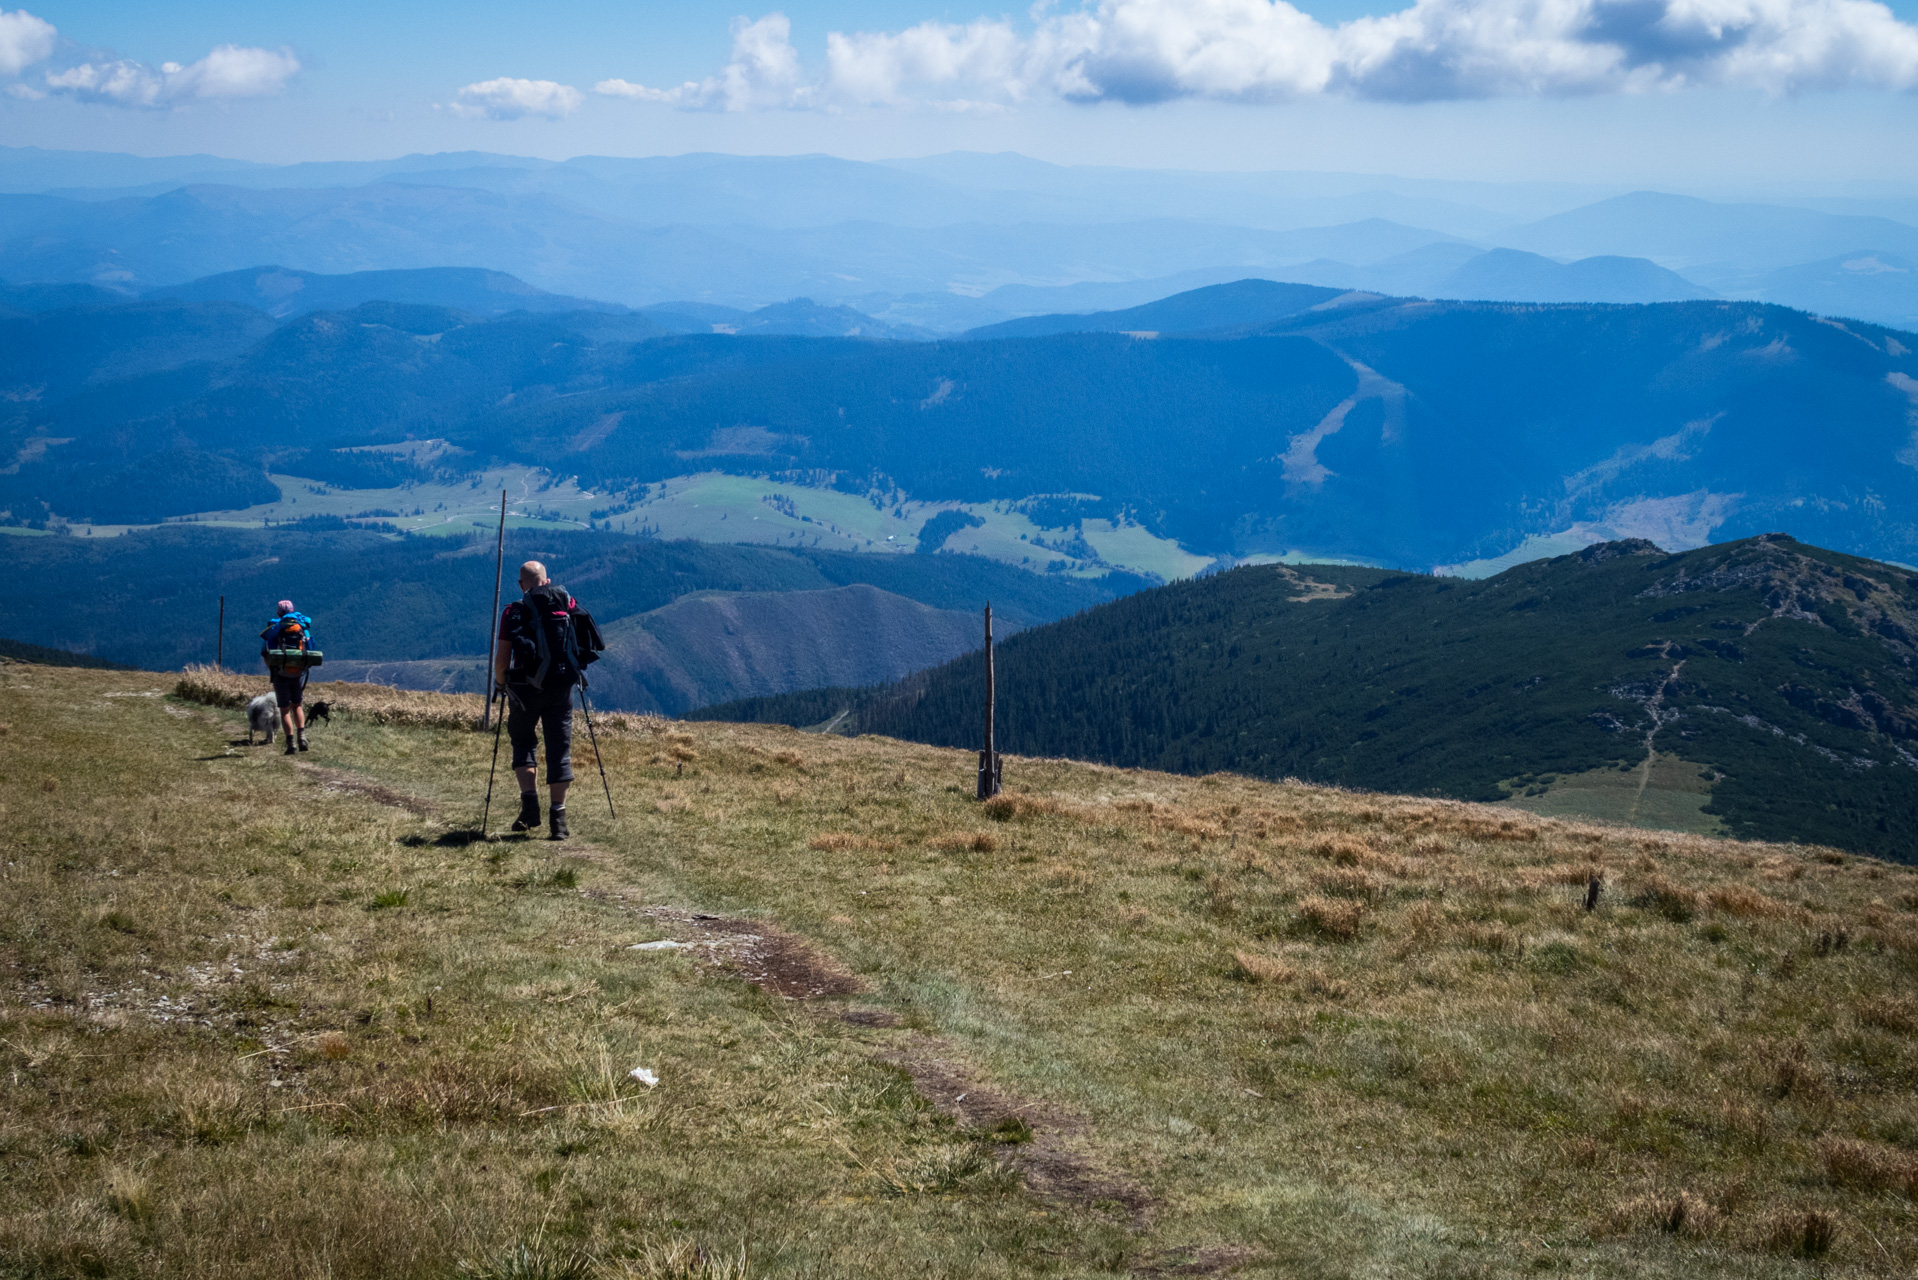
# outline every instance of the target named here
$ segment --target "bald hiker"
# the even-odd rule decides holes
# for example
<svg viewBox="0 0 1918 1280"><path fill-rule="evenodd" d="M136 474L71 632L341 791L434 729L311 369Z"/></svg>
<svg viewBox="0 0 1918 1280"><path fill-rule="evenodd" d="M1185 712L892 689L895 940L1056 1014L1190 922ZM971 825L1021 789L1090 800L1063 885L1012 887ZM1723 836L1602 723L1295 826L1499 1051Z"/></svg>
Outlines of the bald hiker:
<svg viewBox="0 0 1918 1280"><path fill-rule="evenodd" d="M583 682L583 668L597 658L604 645L592 620L563 587L550 581L545 564L530 560L520 567L518 581L523 597L503 610L499 623L494 678L509 706L505 726L512 748L512 764L521 792L521 810L511 829L518 832L536 830L542 821L537 786L539 741L544 738L549 801L548 820L550 838L557 841L570 837L565 801L573 775L571 760L573 688Z"/></svg>
<svg viewBox="0 0 1918 1280"><path fill-rule="evenodd" d="M310 669L322 663L323 655L315 642L312 618L296 610L291 600L279 600L275 617L260 634L262 643L261 656L268 669L274 698L285 735L285 755L309 750L305 734L304 693Z"/></svg>

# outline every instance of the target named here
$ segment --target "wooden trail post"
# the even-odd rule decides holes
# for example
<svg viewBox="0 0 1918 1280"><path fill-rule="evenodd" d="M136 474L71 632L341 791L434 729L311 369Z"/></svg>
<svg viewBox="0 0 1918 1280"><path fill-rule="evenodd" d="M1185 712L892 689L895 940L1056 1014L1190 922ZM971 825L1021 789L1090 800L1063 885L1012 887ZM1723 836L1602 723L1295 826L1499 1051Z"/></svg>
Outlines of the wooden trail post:
<svg viewBox="0 0 1918 1280"><path fill-rule="evenodd" d="M216 670L223 670L224 611L224 595L220 595L219 600L219 617L216 641Z"/></svg>
<svg viewBox="0 0 1918 1280"><path fill-rule="evenodd" d="M500 594L503 577L503 537L507 506L507 490L502 489L496 548L496 580L492 609L488 616L488 651L485 674L486 701L481 726L482 730L491 727L491 716L494 699L494 683Z"/></svg>
<svg viewBox="0 0 1918 1280"><path fill-rule="evenodd" d="M977 800L984 801L1000 794L1002 779L1000 758L996 750L994 716L996 694L991 610L988 602L984 612L984 648L986 683L983 748L981 752L977 783Z"/></svg>

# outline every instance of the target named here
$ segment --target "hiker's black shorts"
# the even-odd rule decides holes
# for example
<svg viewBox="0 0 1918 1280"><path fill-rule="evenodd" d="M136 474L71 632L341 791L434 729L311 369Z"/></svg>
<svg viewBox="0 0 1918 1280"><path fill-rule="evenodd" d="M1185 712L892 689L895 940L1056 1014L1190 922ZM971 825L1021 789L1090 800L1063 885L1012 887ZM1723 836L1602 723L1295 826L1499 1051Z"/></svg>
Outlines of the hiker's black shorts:
<svg viewBox="0 0 1918 1280"><path fill-rule="evenodd" d="M273 694L278 708L283 712L303 705L303 695L306 682L304 674L284 675L275 673L270 676Z"/></svg>
<svg viewBox="0 0 1918 1280"><path fill-rule="evenodd" d="M546 749L548 783L571 782L573 778L570 755L572 731L572 689L568 687L542 692L529 686L513 686L505 728L513 748L512 767L516 769L537 767L538 732L543 731Z"/></svg>

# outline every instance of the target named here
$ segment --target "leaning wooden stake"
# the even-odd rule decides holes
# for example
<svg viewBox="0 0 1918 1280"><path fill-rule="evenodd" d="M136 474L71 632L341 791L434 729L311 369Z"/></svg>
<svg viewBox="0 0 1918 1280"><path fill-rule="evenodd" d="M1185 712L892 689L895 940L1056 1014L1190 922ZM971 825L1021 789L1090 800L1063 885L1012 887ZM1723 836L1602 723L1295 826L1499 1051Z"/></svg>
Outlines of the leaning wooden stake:
<svg viewBox="0 0 1918 1280"><path fill-rule="evenodd" d="M994 719L996 695L991 610L988 602L984 612L984 624L986 689L984 719L984 735L977 781L977 800L984 801L1000 794L1002 778L1000 757L996 751Z"/></svg>
<svg viewBox="0 0 1918 1280"><path fill-rule="evenodd" d="M494 701L494 672L495 668L500 596L503 577L503 536L507 505L507 492L503 487L502 491L496 550L496 579L492 610L489 615L488 630L489 641L485 675L486 701L481 728L490 727Z"/></svg>

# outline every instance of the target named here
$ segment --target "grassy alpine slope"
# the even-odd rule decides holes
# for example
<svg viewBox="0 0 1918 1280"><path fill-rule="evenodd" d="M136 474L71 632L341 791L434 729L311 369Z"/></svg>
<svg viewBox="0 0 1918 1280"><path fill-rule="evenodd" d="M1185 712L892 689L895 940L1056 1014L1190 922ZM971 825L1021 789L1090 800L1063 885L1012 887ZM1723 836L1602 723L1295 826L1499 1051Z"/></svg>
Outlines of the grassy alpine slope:
<svg viewBox="0 0 1918 1280"><path fill-rule="evenodd" d="M10 834L0 901L0 1274L19 1276L1116 1276L1892 1276L1918 1265L1917 871L1833 852L1596 829L1456 803L1036 760L1008 761L1009 796L974 805L966 754L875 738L806 737L774 726L609 721L601 739L622 816L613 822L584 778L574 805L579 841L466 843L491 743L463 728L475 701L329 685L338 713L306 758L235 746L247 680L194 678L187 702L152 674L0 666L0 799ZM1596 911L1581 909L1591 874L1605 886Z"/></svg>

